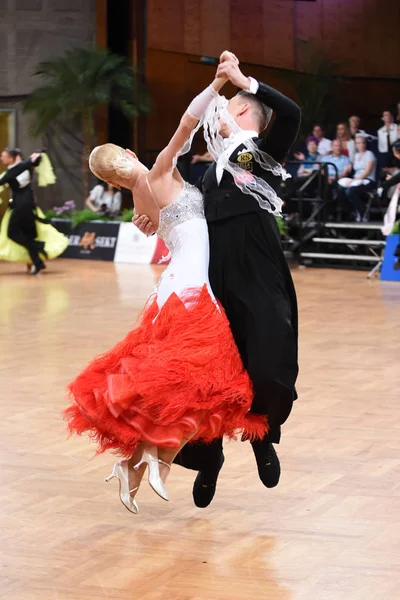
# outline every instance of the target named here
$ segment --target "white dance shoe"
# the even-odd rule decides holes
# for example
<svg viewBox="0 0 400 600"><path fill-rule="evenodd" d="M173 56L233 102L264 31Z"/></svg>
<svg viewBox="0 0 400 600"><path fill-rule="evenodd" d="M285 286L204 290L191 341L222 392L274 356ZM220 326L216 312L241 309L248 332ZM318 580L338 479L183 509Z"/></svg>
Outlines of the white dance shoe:
<svg viewBox="0 0 400 600"><path fill-rule="evenodd" d="M135 514L139 513L139 508L134 498L139 488L140 481L138 481L138 485L132 489L129 489L129 470L128 461L126 460L115 463L112 472L104 481L108 482L115 477L119 480L119 494L122 504L131 512Z"/></svg>
<svg viewBox="0 0 400 600"><path fill-rule="evenodd" d="M149 471L148 478L149 483L153 490L163 499L167 501L169 500L168 493L164 485L170 470L170 465L162 460L158 458L158 451L156 446L147 447L143 452L142 457L138 464L133 469L138 470L142 464L147 463Z"/></svg>

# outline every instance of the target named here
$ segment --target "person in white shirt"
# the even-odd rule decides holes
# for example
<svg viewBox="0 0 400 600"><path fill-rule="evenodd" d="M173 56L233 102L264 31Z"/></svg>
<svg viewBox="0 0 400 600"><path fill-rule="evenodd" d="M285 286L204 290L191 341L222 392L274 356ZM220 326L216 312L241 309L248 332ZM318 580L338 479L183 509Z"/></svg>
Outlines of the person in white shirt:
<svg viewBox="0 0 400 600"><path fill-rule="evenodd" d="M322 126L318 124L316 124L313 129L312 135L317 138L318 142L318 154L321 156L325 156L331 152L331 147L332 141L324 137L324 130Z"/></svg>
<svg viewBox="0 0 400 600"><path fill-rule="evenodd" d="M379 170L390 166L391 154L391 146L398 138L397 126L394 122L393 114L388 110L384 110L382 116L382 120L384 124L378 131L378 164Z"/></svg>
<svg viewBox="0 0 400 600"><path fill-rule="evenodd" d="M353 177L344 177L338 180L339 188L339 199L342 205L350 204L352 214L357 222L364 220L365 206L364 196L366 191L373 189L376 184L376 157L371 151L367 150L367 144L366 137L360 134L356 136L355 144L357 150L354 161L354 173Z"/></svg>
<svg viewBox="0 0 400 600"><path fill-rule="evenodd" d="M102 183L95 186L91 191L85 203L88 208L94 212L98 212L103 214L107 214L111 216L119 215L121 209L122 197L121 192L111 185Z"/></svg>

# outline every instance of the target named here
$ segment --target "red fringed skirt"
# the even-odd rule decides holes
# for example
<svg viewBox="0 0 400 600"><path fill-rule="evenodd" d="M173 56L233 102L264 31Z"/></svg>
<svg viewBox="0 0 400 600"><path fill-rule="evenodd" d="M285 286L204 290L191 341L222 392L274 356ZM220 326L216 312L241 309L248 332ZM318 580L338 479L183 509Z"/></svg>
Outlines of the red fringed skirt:
<svg viewBox="0 0 400 600"><path fill-rule="evenodd" d="M200 290L192 290L185 295L184 302L174 292L159 311L156 298L149 301L141 316L137 327L111 350L93 360L87 367L68 387L72 402L64 413L70 432L81 434L85 432L98 443L98 452L112 449L122 456L131 457L140 441L167 448L178 448L183 440L209 442L224 435L234 438L241 432L251 439L262 438L267 430L266 417L249 413L253 395L251 382L244 368L223 309L217 306L205 286Z"/></svg>

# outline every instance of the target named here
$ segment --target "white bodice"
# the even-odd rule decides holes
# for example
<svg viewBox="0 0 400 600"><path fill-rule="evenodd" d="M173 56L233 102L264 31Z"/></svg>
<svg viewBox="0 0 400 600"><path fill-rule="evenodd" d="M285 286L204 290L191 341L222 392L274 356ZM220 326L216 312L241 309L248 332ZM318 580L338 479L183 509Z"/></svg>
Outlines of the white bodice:
<svg viewBox="0 0 400 600"><path fill-rule="evenodd" d="M209 258L209 245L208 230L204 212L203 197L201 192L195 187L185 182L182 191L174 201L160 211L160 217L158 235L165 242L171 253L171 262L162 275L156 290L158 303L160 308L171 294L175 293L182 298L186 289L201 288L206 284L212 294L209 284L208 276Z"/></svg>
<svg viewBox="0 0 400 600"><path fill-rule="evenodd" d="M203 195L195 186L191 185L185 181L182 190L175 200L174 200L167 206L160 210L160 218L159 222L158 235L165 243L170 250L173 251L173 243L171 237L172 230L178 225L194 219L205 219L204 212L204 208Z"/></svg>

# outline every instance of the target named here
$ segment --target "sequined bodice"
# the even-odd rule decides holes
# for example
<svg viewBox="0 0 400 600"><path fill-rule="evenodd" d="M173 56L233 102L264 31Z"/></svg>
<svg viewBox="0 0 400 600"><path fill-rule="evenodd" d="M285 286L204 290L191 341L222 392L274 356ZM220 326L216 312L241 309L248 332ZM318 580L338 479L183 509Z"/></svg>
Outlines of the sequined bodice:
<svg viewBox="0 0 400 600"><path fill-rule="evenodd" d="M172 248L170 237L171 231L178 225L194 219L205 219L204 210L203 195L196 187L185 182L181 192L174 201L160 211L160 218L159 222L158 235L166 244L171 250Z"/></svg>

